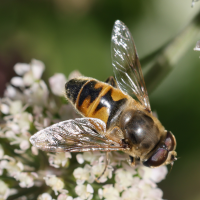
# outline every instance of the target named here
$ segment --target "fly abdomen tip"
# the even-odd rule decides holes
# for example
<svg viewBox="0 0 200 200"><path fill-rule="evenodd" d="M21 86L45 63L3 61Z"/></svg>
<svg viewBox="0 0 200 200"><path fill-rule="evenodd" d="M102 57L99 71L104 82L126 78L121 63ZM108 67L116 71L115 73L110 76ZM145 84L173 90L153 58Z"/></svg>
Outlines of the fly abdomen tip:
<svg viewBox="0 0 200 200"><path fill-rule="evenodd" d="M80 91L83 86L87 81L88 80L76 79L72 79L68 81L65 85L66 95L68 99L69 99L75 104L77 97Z"/></svg>

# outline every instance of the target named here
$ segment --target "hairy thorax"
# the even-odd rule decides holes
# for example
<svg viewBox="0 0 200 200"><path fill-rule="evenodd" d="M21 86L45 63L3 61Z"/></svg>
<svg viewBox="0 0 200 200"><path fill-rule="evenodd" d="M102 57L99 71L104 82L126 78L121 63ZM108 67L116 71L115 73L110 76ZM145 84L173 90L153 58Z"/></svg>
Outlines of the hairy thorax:
<svg viewBox="0 0 200 200"><path fill-rule="evenodd" d="M130 108L123 111L120 117L119 122L119 126L121 129L124 136L124 142L128 144L130 148L130 152L127 152L131 155L135 157L139 157L144 159L148 153L152 151L159 143L162 139L163 138L164 128L161 124L158 119L153 116L152 113L150 113L144 109L145 110L139 109L134 109Z"/></svg>

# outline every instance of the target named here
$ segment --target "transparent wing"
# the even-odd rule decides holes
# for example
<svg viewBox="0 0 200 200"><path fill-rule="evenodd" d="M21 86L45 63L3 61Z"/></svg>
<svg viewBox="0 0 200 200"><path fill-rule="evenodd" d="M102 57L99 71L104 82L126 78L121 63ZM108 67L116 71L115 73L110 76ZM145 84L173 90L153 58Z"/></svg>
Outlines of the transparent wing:
<svg viewBox="0 0 200 200"><path fill-rule="evenodd" d="M137 52L133 39L129 30L124 23L118 20L117 20L114 25L112 33L111 44L111 52L113 69L115 76L117 82L120 89L125 92L132 96L134 94L141 103L143 105L150 111L151 110L148 95L145 84L144 80L140 63Z"/></svg>
<svg viewBox="0 0 200 200"><path fill-rule="evenodd" d="M65 151L74 152L97 151L113 151L124 150L123 144L119 142L113 141L110 137L109 140L106 136L106 124L99 119L93 118L76 118L78 119L64 121L57 123L38 132L31 137L30 141L33 145L42 150L52 152L67 152Z"/></svg>

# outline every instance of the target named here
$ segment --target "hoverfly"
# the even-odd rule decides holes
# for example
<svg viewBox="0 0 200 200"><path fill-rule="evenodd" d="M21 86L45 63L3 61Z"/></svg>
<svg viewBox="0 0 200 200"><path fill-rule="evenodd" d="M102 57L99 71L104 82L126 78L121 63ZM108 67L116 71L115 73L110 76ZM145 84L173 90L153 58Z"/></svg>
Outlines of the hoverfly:
<svg viewBox="0 0 200 200"><path fill-rule="evenodd" d="M114 151L122 151L128 154L130 158L132 166L142 164L151 168L169 164L173 165L177 154L175 150L176 146L176 141L174 136L171 132L166 130L161 123L152 113L148 96L145 84L139 59L133 39L129 30L123 22L117 20L114 25L112 33L111 45L112 62L115 79L111 77L104 83L92 78L85 77L81 77L69 80L65 85L66 97L74 107L83 117L60 122L44 129L31 136L30 141L33 145L42 150L52 152L76 152L99 151L109 152ZM131 98L133 94L137 98Z"/></svg>

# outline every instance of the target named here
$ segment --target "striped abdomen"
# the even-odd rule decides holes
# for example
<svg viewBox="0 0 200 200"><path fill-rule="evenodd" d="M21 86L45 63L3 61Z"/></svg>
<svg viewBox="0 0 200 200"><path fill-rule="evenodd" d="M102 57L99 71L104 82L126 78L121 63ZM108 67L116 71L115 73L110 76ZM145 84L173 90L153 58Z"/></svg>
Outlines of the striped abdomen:
<svg viewBox="0 0 200 200"><path fill-rule="evenodd" d="M123 93L118 89L114 88L111 86L105 83L98 81L94 79L86 78L78 79L73 79L67 82L65 86L67 99L68 98L79 112L86 117L98 118L105 122L108 129L112 124L112 120L116 120L117 116L118 117L126 103L128 99L128 96Z"/></svg>

